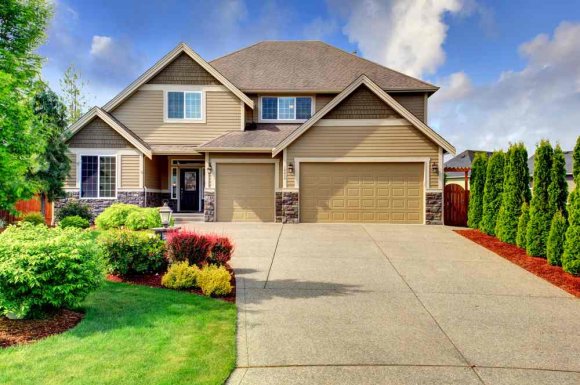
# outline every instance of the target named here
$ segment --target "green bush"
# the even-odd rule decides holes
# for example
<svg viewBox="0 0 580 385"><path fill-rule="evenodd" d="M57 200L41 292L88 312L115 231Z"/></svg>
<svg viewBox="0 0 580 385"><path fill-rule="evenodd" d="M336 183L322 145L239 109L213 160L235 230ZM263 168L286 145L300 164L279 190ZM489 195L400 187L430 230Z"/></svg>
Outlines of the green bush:
<svg viewBox="0 0 580 385"><path fill-rule="evenodd" d="M525 202L524 202L521 209L521 213L518 222L516 241L517 246L521 248L526 249L527 243L527 228L529 220L529 205Z"/></svg>
<svg viewBox="0 0 580 385"><path fill-rule="evenodd" d="M99 248L92 239L89 233L75 228L49 228L45 226L34 226L28 223L22 223L16 226L9 226L0 236L0 314L9 314L18 318L37 315L46 310L57 308L78 306L85 297L103 283L105 271L105 263Z"/></svg>
<svg viewBox="0 0 580 385"><path fill-rule="evenodd" d="M22 216L22 222L30 223L34 225L45 225L45 219L43 215L39 213L31 212L33 213L28 213Z"/></svg>
<svg viewBox="0 0 580 385"><path fill-rule="evenodd" d="M468 211L468 226L472 228L479 228L479 224L481 220L483 208L483 198L488 158L486 153L476 153L472 166L470 181L470 195Z"/></svg>
<svg viewBox="0 0 580 385"><path fill-rule="evenodd" d="M188 262L179 262L171 265L168 270L166 274L162 277L162 285L168 288L175 289L187 289L192 288L196 286L198 271L199 273L199 268L196 266L190 266Z"/></svg>
<svg viewBox="0 0 580 385"><path fill-rule="evenodd" d="M227 269L221 265L220 267L213 265L206 265L197 272L197 285L202 291L205 296L218 295L228 295L233 289L230 282L231 276Z"/></svg>
<svg viewBox="0 0 580 385"><path fill-rule="evenodd" d="M165 252L165 243L154 234L150 232L121 229L122 230L111 230L102 234L98 239L103 248L105 256L108 261L110 270L113 274L126 275L152 273L159 272L166 267Z"/></svg>
<svg viewBox="0 0 580 385"><path fill-rule="evenodd" d="M551 172L551 180L548 189L548 195L550 210L556 212L561 211L565 218L567 215L568 185L566 178L566 172L565 157L563 152L559 145L557 145L554 151Z"/></svg>
<svg viewBox="0 0 580 385"><path fill-rule="evenodd" d="M102 230L115 229L123 228L126 224L127 219L130 214L134 212L139 211L140 207L135 205L128 204L122 203L114 203L103 211L95 220L95 223L98 228Z"/></svg>
<svg viewBox="0 0 580 385"><path fill-rule="evenodd" d="M125 225L128 228L132 230L142 230L149 229L157 227L161 227L161 220L158 208L140 208L137 210L133 211L128 214Z"/></svg>
<svg viewBox="0 0 580 385"><path fill-rule="evenodd" d="M564 249L564 253L562 257L562 266L565 271L571 274L580 275L580 191L577 186L570 196L569 215L569 225L566 234ZM578 186L579 180L575 180Z"/></svg>
<svg viewBox="0 0 580 385"><path fill-rule="evenodd" d="M548 188L551 178L551 174L553 154L553 150L551 145L547 140L542 140L538 146L535 153L534 162L533 195L530 207L530 218L527 230L527 253L532 256L542 257L546 257L547 243L551 221L555 211L550 207L549 200Z"/></svg>
<svg viewBox="0 0 580 385"><path fill-rule="evenodd" d="M552 265L560 266L563 253L567 223L566 219L563 215L561 211L557 211L552 220L547 245L547 250L546 254L548 263Z"/></svg>
<svg viewBox="0 0 580 385"><path fill-rule="evenodd" d="M502 200L504 173L505 154L501 151L495 151L488 161L484 191L482 218L480 224L480 229L485 233L489 235L495 235L496 223Z"/></svg>
<svg viewBox="0 0 580 385"><path fill-rule="evenodd" d="M56 218L57 222L58 222L67 217L74 216L78 216L85 219L90 222L93 217L92 212L89 206L77 200L71 200L66 203L58 210L56 214Z"/></svg>
<svg viewBox="0 0 580 385"><path fill-rule="evenodd" d="M90 225L90 224L88 220L79 216L75 215L76 216L72 216L64 217L59 223L59 227L65 228L70 227L74 227L82 229L87 229Z"/></svg>

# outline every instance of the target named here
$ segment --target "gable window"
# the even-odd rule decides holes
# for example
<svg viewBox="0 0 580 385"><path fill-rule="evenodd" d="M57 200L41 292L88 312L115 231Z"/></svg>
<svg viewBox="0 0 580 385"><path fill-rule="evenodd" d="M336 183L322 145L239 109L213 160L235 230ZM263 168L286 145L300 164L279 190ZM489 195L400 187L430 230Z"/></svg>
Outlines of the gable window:
<svg viewBox="0 0 580 385"><path fill-rule="evenodd" d="M80 194L81 198L116 198L116 156L81 156L81 189Z"/></svg>
<svg viewBox="0 0 580 385"><path fill-rule="evenodd" d="M312 115L312 109L313 105L312 101L312 97L269 97L261 97L261 120L295 121L304 121L309 119Z"/></svg>
<svg viewBox="0 0 580 385"><path fill-rule="evenodd" d="M166 99L166 120L182 120L201 121L203 118L203 110L202 106L203 98L202 91L168 91Z"/></svg>

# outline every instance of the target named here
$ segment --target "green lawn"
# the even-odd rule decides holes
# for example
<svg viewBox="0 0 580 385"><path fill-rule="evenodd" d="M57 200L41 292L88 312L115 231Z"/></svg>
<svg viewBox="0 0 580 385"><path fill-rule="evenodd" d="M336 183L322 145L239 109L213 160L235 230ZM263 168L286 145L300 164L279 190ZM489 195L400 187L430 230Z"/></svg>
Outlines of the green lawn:
<svg viewBox="0 0 580 385"><path fill-rule="evenodd" d="M87 316L77 327L61 335L51 337L29 345L0 350L0 384L133 384L222 384L235 366L235 340L236 310L233 304L181 292L115 283L107 283L104 287L89 297L83 306Z"/></svg>

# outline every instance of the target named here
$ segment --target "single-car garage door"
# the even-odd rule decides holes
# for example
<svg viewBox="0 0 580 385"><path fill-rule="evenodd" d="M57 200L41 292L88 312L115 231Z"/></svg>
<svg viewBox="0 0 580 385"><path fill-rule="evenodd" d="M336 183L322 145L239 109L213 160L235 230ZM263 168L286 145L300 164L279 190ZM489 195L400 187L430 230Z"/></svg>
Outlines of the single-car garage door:
<svg viewBox="0 0 580 385"><path fill-rule="evenodd" d="M423 223L423 184L424 163L300 163L300 222L374 222L397 223Z"/></svg>
<svg viewBox="0 0 580 385"><path fill-rule="evenodd" d="M216 212L218 221L231 222L254 222L258 221L269 222L274 221L275 213L275 194L274 190L275 170L273 164L253 164L242 163L238 164L218 163L216 176L217 180L216 187Z"/></svg>

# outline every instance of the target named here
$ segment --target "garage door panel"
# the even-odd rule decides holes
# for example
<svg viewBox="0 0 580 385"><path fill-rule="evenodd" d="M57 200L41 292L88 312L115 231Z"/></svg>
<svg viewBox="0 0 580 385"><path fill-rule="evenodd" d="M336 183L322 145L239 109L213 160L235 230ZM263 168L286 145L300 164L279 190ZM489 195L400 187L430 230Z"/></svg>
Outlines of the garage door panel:
<svg viewBox="0 0 580 385"><path fill-rule="evenodd" d="M229 164L225 163L217 165L216 200L217 221L252 222L260 221L273 222L275 213L275 194L274 185L275 171L273 164Z"/></svg>
<svg viewBox="0 0 580 385"><path fill-rule="evenodd" d="M306 163L301 165L300 198L301 222L372 222L423 223L423 163Z"/></svg>

